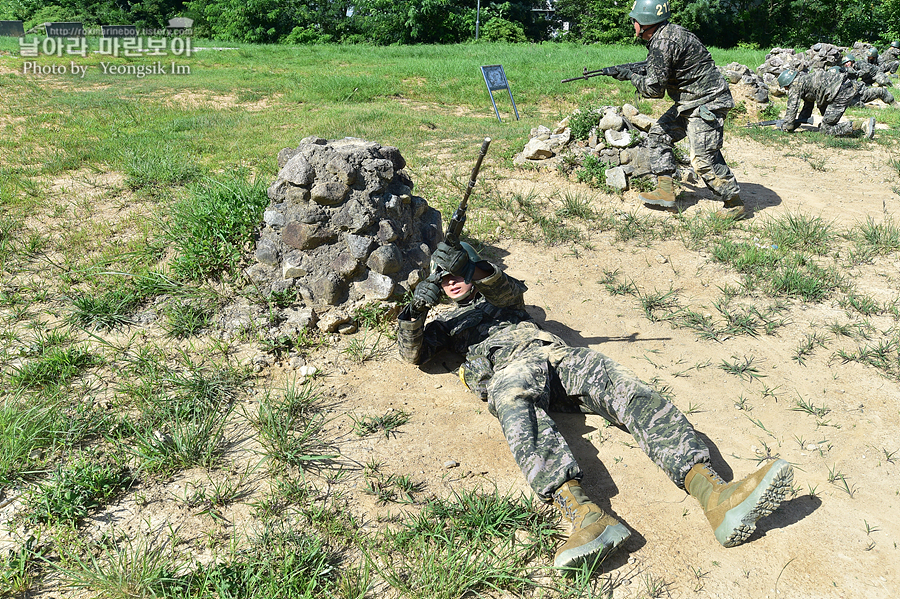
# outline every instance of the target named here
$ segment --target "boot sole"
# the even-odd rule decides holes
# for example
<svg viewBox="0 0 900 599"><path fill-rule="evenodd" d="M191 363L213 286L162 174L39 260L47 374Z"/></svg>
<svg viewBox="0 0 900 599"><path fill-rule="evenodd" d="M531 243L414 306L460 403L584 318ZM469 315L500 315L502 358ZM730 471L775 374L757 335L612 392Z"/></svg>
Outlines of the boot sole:
<svg viewBox="0 0 900 599"><path fill-rule="evenodd" d="M741 503L727 512L722 523L714 530L717 540L725 547L733 547L744 543L754 532L758 520L769 515L777 509L790 491L793 481L793 470L790 464L784 460L779 459L773 465L751 494Z"/></svg>
<svg viewBox="0 0 900 599"><path fill-rule="evenodd" d="M554 568L575 568L589 560L598 564L600 563L630 537L630 532L622 523L606 527L601 535L589 543L567 550L557 555L554 561Z"/></svg>

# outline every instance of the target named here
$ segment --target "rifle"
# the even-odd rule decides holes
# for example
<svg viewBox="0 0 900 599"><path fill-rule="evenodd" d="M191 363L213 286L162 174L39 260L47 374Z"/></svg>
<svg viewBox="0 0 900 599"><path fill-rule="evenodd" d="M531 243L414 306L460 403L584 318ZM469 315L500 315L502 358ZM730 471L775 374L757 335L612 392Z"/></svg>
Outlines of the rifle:
<svg viewBox="0 0 900 599"><path fill-rule="evenodd" d="M775 125L779 129L783 129L784 119L777 119L775 120L769 120L746 124L745 127L761 127ZM812 119L814 118L810 117L806 119L798 119L797 123L798 122L801 124L814 124Z"/></svg>
<svg viewBox="0 0 900 599"><path fill-rule="evenodd" d="M460 248L460 237L466 218L467 203L472 190L475 186L478 173L492 138L486 137L482 144L480 152L472 171L463 197L448 224L444 238L444 242L456 248ZM425 279L439 285L444 274L438 267ZM425 306L420 302L414 302L411 306L412 312L421 312Z"/></svg>
<svg viewBox="0 0 900 599"><path fill-rule="evenodd" d="M592 71L588 71L584 66L582 76L562 80L561 83L569 82L582 79L587 79L593 77L602 75L607 76L614 76L617 72L619 68L625 68L641 75L646 75L647 65L647 60L633 63L628 63L607 67Z"/></svg>
<svg viewBox="0 0 900 599"><path fill-rule="evenodd" d="M463 197L459 205L456 209L448 225L444 238L445 243L455 247L459 247L460 237L466 218L466 212L468 199L475 184L483 160L487 152L491 139L488 137L483 141L479 155L471 173L470 178Z"/></svg>

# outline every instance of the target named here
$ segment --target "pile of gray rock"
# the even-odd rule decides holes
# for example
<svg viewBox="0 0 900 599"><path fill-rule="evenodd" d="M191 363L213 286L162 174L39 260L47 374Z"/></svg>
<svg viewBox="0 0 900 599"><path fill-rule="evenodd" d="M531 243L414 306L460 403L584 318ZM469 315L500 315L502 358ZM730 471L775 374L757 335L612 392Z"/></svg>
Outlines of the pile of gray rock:
<svg viewBox="0 0 900 599"><path fill-rule="evenodd" d="M397 148L355 138L328 141L315 136L302 140L296 148L285 148L277 155L280 171L268 190L270 201L260 228L254 254L255 263L245 272L263 294L292 292L310 306L336 306L361 300L374 301L395 299L402 296L423 274L433 250L442 237L441 214L420 197L413 195L413 183L404 170L406 163Z"/></svg>
<svg viewBox="0 0 900 599"><path fill-rule="evenodd" d="M622 106L603 106L593 109L599 123L590 131L587 140L573 140L570 123L572 116L565 118L552 129L542 126L532 129L529 140L521 153L517 154L514 160L516 164L532 164L552 167L569 160L581 161L585 155L594 156L609 165L606 171L607 185L620 192L628 188L628 178L650 175L650 156L646 146L647 133L656 120L642 113L634 105L626 104Z"/></svg>
<svg viewBox="0 0 900 599"><path fill-rule="evenodd" d="M733 85L744 85L750 88L747 96L751 98L758 104L766 104L769 100L769 90L768 86L763 78L755 73L747 66L737 62L733 62L719 69L728 82Z"/></svg>

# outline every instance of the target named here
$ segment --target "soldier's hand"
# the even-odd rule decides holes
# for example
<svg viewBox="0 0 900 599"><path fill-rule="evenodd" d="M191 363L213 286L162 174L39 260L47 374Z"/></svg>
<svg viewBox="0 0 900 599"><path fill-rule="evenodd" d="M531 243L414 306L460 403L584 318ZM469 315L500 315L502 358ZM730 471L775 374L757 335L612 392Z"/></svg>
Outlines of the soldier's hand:
<svg viewBox="0 0 900 599"><path fill-rule="evenodd" d="M430 278L426 278L417 285L414 291L412 305L419 309L429 308L436 305L440 302L442 290L438 284Z"/></svg>
<svg viewBox="0 0 900 599"><path fill-rule="evenodd" d="M612 76L616 79L622 81L630 81L632 75L632 71L626 67L620 66L616 68L616 73Z"/></svg>
<svg viewBox="0 0 900 599"><path fill-rule="evenodd" d="M469 261L468 255L466 251L460 247L454 247L441 241L432 256L432 263L440 267L442 271L459 276L464 276L466 272Z"/></svg>

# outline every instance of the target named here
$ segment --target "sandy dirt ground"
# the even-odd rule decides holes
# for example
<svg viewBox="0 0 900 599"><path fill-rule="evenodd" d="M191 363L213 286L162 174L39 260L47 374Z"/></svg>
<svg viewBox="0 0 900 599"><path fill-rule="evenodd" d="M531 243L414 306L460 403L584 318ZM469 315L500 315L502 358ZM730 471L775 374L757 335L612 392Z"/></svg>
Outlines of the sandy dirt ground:
<svg viewBox="0 0 900 599"><path fill-rule="evenodd" d="M528 285L527 309L538 322L573 345L586 345L609 355L661 389L665 387L711 447L714 467L729 481L750 474L766 456L780 456L794 464L796 493L772 516L763 520L749 543L728 550L718 545L698 504L668 480L623 431L596 416L558 415L557 422L584 470L586 491L632 531L629 541L602 566L614 597L825 598L895 598L900 592L900 387L872 368L834 358L838 340L816 349L801 366L793 357L799 344L812 331L828 336L827 323L849 318L834 299L817 304L787 301L787 324L773 333L705 341L691 331L648 320L634 296L612 296L601 282L611 271L646 292L675 289L682 304L712 315L722 285L739 283L738 274L712 260L705 250L688 249L680 240L656 242L649 246L613 242L613 233L588 232L589 246L529 244L503 235L487 244L485 255ZM458 356L442 355L423 368L401 363L391 345L380 358L355 365L337 348L308 360L324 374L320 381L334 416L327 431L352 469L340 484L364 529L407 507L379 504L363 491L362 465L376 460L390 473L411 476L430 495L448 497L453 490L477 488L530 495L494 418L457 378ZM858 150L825 149L820 145L798 146L787 153L742 137L726 136L725 155L742 186L744 199L755 211L755 222L800 211L844 229L870 216L877 221L898 211L897 172L885 147L869 144ZM173 522L193 560L212 559L212 548L252 522L250 503L266 483L245 469L259 460L249 429L237 427L232 433L235 443L228 456L234 468L214 474L193 470L137 489L84 524L91 535L114 525L126 535L157 530L162 536ZM222 509L222 526L184 501L193 488L224 475L241 478L251 491L244 500ZM898 298L899 258L892 254L854 271L859 290L883 301ZM547 197L572 184L551 171L497 171L506 187ZM352 435L353 415L380 415L391 409L408 412L411 420L390 437ZM642 209L634 191L622 196L596 195L597 206L625 212ZM689 213L716 208L705 189L684 188L681 205ZM759 377L742 379L719 368L723 362L753 358ZM262 372L260 386L280 386L297 374L284 364ZM897 324L888 316L873 316L871 325L883 331ZM798 399L825 411L820 417L796 409ZM737 298L766 306L769 297ZM3 506L3 516L11 516L17 505Z"/></svg>
<svg viewBox="0 0 900 599"><path fill-rule="evenodd" d="M714 467L729 481L749 474L766 455L780 456L794 464L796 494L760 525L749 543L729 550L718 545L698 504L677 487L635 446L630 435L596 416L557 415L557 422L585 472L585 488L600 503L633 531L623 549L604 564L617 597L648 597L648 580L662 584L659 596L842 598L888 598L900 595L900 458L892 454L900 448L900 386L867 367L833 358L834 348L818 350L801 365L791 357L807 333L825 333L825 323L841 319L845 311L830 300L820 304L788 303L788 324L774 334L709 341L664 322L648 322L634 297L610 295L598 281L613 270L645 291L676 289L683 302L710 314L720 285L738 283L735 274L677 240L647 248L610 243L609 234L592 237L594 249L537 246L526 243L501 241L488 247L493 259L530 286L525 298L534 319L572 344L590 346L626 365L644 379L668 388L712 450ZM424 368L404 364L394 357L356 367L334 380L349 406L362 413L381 414L390 409L408 411L412 418L396 437L354 442L343 451L361 464L372 459L384 461L391 472L410 473L437 495L461 485L530 493L511 456L498 424L482 403L465 389L455 374L459 359L443 354ZM790 157L744 138L727 141L725 152L759 220L798 211L817 216L839 228L897 211L896 178L885 150L827 151L825 172L817 171L801 157ZM893 256L860 275L859 287L875 295L897 297L897 256ZM718 367L723 361L749 357L758 365L760 378L744 380ZM561 183L555 175L517 173L520 186L548 194ZM682 196L687 211L715 208L706 192L687 190ZM798 398L829 411L822 419L795 409ZM622 199L604 198L626 212L640 206L631 191ZM365 518L374 519L380 510L370 502ZM877 326L891 327L890 318Z"/></svg>

